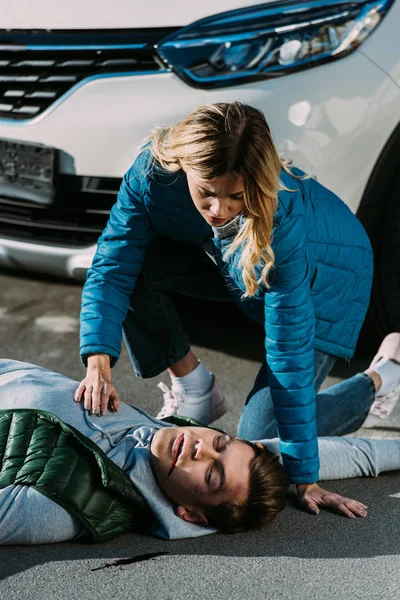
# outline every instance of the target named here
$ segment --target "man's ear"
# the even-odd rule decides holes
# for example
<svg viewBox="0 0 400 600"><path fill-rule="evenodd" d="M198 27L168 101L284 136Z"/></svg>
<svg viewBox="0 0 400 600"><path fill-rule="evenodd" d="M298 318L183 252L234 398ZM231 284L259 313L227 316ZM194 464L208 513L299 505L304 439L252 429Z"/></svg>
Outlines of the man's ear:
<svg viewBox="0 0 400 600"><path fill-rule="evenodd" d="M177 516L187 522L199 525L208 526L208 520L204 512L200 509L194 508L190 508L179 505L177 508Z"/></svg>

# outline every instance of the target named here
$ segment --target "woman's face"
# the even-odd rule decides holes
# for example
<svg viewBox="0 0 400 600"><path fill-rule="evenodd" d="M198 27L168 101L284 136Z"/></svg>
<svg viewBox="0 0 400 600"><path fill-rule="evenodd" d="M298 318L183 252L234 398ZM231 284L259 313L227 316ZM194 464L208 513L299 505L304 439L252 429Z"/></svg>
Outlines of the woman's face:
<svg viewBox="0 0 400 600"><path fill-rule="evenodd" d="M207 222L214 227L220 227L243 211L245 207L244 200L244 187L242 177L232 173L210 180L204 180L196 177L189 168L186 172L189 189L193 201L197 209Z"/></svg>

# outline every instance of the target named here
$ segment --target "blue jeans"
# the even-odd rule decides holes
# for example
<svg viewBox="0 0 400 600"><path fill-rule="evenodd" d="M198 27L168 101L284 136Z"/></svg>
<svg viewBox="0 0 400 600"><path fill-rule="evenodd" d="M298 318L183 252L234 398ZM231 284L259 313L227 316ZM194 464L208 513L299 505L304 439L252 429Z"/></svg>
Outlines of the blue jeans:
<svg viewBox="0 0 400 600"><path fill-rule="evenodd" d="M154 236L149 246L141 274L137 280L123 328L124 337L130 358L137 376L143 378L150 378L158 375L186 356L190 349L190 343L183 328L171 297L171 292L206 300L234 302L216 266L201 247L182 243L158 236Z"/></svg>
<svg viewBox="0 0 400 600"><path fill-rule="evenodd" d="M147 378L156 376L181 359L189 352L190 344L182 326L170 294L176 292L201 299L233 302L232 297L217 267L200 247L182 243L158 236L154 236L148 250L142 271L131 298L131 303L123 328L126 345L136 373L139 377ZM319 436L343 435L357 429L362 423L374 399L374 385L371 378L364 374L360 374L319 393L317 397L317 424ZM268 385L267 367L264 362L259 372L252 390L248 396L239 425L238 434L245 439L275 438L277 434L270 391ZM315 389L318 390L336 361L336 357L315 351Z"/></svg>
<svg viewBox="0 0 400 600"><path fill-rule="evenodd" d="M364 373L360 373L329 388L319 391L320 387L332 368L336 360L334 356L315 350L314 386L317 393L316 406L316 416L318 436L341 436L352 432L358 429L365 419L371 405L375 398L375 387L372 379ZM268 385L268 375L266 363L264 363L257 376L254 386L247 399L238 427L238 435L246 439L254 439L273 438L277 436L276 426L270 389Z"/></svg>

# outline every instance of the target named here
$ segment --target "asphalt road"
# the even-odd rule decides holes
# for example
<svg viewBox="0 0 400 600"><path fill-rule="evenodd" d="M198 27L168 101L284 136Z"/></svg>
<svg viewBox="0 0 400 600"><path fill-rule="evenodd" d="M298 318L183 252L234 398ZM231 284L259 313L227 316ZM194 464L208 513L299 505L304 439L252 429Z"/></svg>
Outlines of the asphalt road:
<svg viewBox="0 0 400 600"><path fill-rule="evenodd" d="M194 600L293 599L400 599L400 474L393 473L374 479L353 480L330 483L330 489L365 502L370 507L367 520L350 520L328 513L313 518L290 505L269 528L236 536L216 535L196 540L165 542L148 537L128 534L108 543L99 545L64 544L35 547L8 547L0 549L0 599L107 599L176 600L190 597ZM80 380L85 373L78 356L78 326L80 287L74 284L53 282L0 273L0 355L41 365ZM179 303L191 339L198 355L217 375L230 398L231 411L218 423L228 431L234 432L246 395L250 389L263 355L263 335L234 306L202 304L191 301ZM135 378L125 350L114 372L114 381L124 402L139 404L154 414L161 404L161 395L156 384L165 377L142 381ZM349 372L339 363L327 384L365 368L370 360L368 356L355 359ZM400 406L384 429L373 431L373 437L400 437Z"/></svg>

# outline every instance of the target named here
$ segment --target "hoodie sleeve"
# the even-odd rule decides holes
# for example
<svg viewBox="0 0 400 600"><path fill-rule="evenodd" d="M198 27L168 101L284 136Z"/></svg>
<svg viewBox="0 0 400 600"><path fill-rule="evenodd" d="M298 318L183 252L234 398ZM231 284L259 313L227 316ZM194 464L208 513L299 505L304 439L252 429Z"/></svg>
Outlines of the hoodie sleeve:
<svg viewBox="0 0 400 600"><path fill-rule="evenodd" d="M275 266L270 279L270 288L265 294L265 305L266 357L271 393L280 441L280 449L285 470L290 481L297 484L317 482L319 465L315 408L316 398L314 387L314 339L315 317L310 291L309 272L306 248L306 228L303 216L286 216L285 221L274 231L273 246L275 254Z"/></svg>
<svg viewBox="0 0 400 600"><path fill-rule="evenodd" d="M141 181L144 177L143 173L144 161L149 162L145 151L136 160L134 164L124 176L116 202L111 211L109 220L103 233L99 239L96 253L91 267L88 272L82 295L80 319L80 351L82 362L86 366L88 353L104 353L111 356L111 366L115 364L120 355L122 336L122 324L125 319L136 280L142 268L147 248L152 235L151 226L144 202Z"/></svg>

